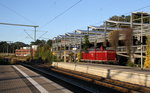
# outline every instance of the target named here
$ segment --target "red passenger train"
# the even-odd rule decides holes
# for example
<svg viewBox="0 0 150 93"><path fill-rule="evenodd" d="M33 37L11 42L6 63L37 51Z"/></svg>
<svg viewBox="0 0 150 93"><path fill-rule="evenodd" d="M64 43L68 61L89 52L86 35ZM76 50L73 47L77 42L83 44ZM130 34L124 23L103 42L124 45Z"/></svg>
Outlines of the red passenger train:
<svg viewBox="0 0 150 93"><path fill-rule="evenodd" d="M82 52L82 56L81 61L98 62L110 62L115 64L116 62L116 52L113 50L105 50L101 49L99 50L95 50L84 52Z"/></svg>

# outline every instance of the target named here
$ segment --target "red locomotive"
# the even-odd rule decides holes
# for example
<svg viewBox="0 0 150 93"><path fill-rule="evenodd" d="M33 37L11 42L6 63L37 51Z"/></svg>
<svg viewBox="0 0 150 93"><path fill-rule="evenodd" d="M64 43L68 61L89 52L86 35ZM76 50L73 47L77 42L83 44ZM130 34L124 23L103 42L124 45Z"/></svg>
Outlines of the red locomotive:
<svg viewBox="0 0 150 93"><path fill-rule="evenodd" d="M100 48L100 50L96 50L96 49L91 51L83 52L82 51L82 56L81 61L85 61L96 62L110 62L115 64L116 60L116 52L113 50L104 50Z"/></svg>

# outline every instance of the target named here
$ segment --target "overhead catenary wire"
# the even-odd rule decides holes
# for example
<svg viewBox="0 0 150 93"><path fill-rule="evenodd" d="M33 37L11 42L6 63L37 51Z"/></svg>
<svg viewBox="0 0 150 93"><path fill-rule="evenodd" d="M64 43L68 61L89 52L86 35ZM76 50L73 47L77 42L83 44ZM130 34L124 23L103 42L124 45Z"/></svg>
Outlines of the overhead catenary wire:
<svg viewBox="0 0 150 93"><path fill-rule="evenodd" d="M138 11L146 8L150 7L150 5L146 5L148 6L145 6L135 10L134 11ZM124 15L132 13L133 11L131 12L129 12L122 14ZM118 17L118 22L119 20L119 15ZM145 16L144 18L146 18ZM97 24L96 22L95 24ZM149 16L148 15L148 17L149 17Z"/></svg>
<svg viewBox="0 0 150 93"><path fill-rule="evenodd" d="M121 15L124 15L129 14L133 12L133 11L137 11L150 7L150 5L148 5L137 9L130 12L128 12ZM118 15L118 19L119 21L119 17Z"/></svg>
<svg viewBox="0 0 150 93"><path fill-rule="evenodd" d="M30 34L26 32L26 30L23 31L33 40L35 39L30 35Z"/></svg>
<svg viewBox="0 0 150 93"><path fill-rule="evenodd" d="M137 11L150 7L150 5L146 5L148 6L145 6L135 10L133 11ZM129 14L133 12L132 10L131 12L123 13L125 14Z"/></svg>
<svg viewBox="0 0 150 93"><path fill-rule="evenodd" d="M32 21L26 17L19 13L13 9L1 3L0 2L0 6L4 7L11 11L17 15L21 17L27 21L33 24L34 24L36 23Z"/></svg>
<svg viewBox="0 0 150 93"><path fill-rule="evenodd" d="M40 27L42 28L46 26L55 20L59 17L66 13L67 12L74 7L79 4L82 0L80 0L68 8L64 11L59 14L53 18L45 24L42 26Z"/></svg>
<svg viewBox="0 0 150 93"><path fill-rule="evenodd" d="M40 36L38 37L40 38L45 35L48 31L47 31Z"/></svg>

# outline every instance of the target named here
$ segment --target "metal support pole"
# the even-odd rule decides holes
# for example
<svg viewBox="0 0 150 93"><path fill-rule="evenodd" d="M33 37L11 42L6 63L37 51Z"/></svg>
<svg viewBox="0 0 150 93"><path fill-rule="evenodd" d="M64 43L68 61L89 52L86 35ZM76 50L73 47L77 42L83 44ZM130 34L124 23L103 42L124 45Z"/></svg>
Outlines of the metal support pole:
<svg viewBox="0 0 150 93"><path fill-rule="evenodd" d="M33 28L35 29L34 32L34 41L36 41L36 26Z"/></svg>
<svg viewBox="0 0 150 93"><path fill-rule="evenodd" d="M88 37L89 35L89 26L87 29L88 33Z"/></svg>
<svg viewBox="0 0 150 93"><path fill-rule="evenodd" d="M64 62L66 62L66 34L64 37Z"/></svg>
<svg viewBox="0 0 150 93"><path fill-rule="evenodd" d="M36 31L36 27L40 27L39 26L33 25L29 25L17 24L5 23L0 23L2 25L6 25L19 26L32 27L34 27L35 28L34 37L34 41L36 41Z"/></svg>
<svg viewBox="0 0 150 93"><path fill-rule="evenodd" d="M9 53L8 48L9 45L7 43L7 55L9 55L8 51Z"/></svg>
<svg viewBox="0 0 150 93"><path fill-rule="evenodd" d="M80 53L82 50L82 36L80 36Z"/></svg>
<svg viewBox="0 0 150 93"><path fill-rule="evenodd" d="M133 23L134 17L134 13L131 13L130 22L130 29L132 30L131 35L131 39L130 48L131 54L129 55L130 59L130 61L134 63L134 58L132 49L133 45Z"/></svg>
<svg viewBox="0 0 150 93"><path fill-rule="evenodd" d="M132 30L133 26L133 13L131 13L130 22L130 27Z"/></svg>
<svg viewBox="0 0 150 93"><path fill-rule="evenodd" d="M94 46L95 50L97 46L97 38L98 36L96 32L96 34Z"/></svg>
<svg viewBox="0 0 150 93"><path fill-rule="evenodd" d="M107 22L105 22L105 26L104 33L104 47L106 47L106 38L107 26Z"/></svg>
<svg viewBox="0 0 150 93"><path fill-rule="evenodd" d="M75 32L75 46L77 49L77 42L76 31Z"/></svg>
<svg viewBox="0 0 150 93"><path fill-rule="evenodd" d="M141 15L141 68L143 71L143 12Z"/></svg>
<svg viewBox="0 0 150 93"><path fill-rule="evenodd" d="M59 51L58 46L58 44L57 39L59 38L55 37L54 36L53 44L54 42L53 46L53 50L55 51L52 51L56 53L56 61L57 61L59 54L58 49Z"/></svg>
<svg viewBox="0 0 150 93"><path fill-rule="evenodd" d="M74 57L74 62L76 62L76 58L77 46L77 42L76 38L77 40L76 34L76 30L75 33L75 37L74 35L75 39L75 48L74 52L75 50Z"/></svg>

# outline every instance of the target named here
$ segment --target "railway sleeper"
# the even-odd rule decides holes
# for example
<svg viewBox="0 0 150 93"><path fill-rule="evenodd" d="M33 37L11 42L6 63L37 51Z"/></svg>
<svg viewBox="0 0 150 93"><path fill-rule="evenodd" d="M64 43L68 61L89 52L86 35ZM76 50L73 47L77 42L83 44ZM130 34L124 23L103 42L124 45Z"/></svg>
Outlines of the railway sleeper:
<svg viewBox="0 0 150 93"><path fill-rule="evenodd" d="M136 93L135 91L141 92L144 93L150 93L150 88L134 84L128 83L129 82L124 82L116 80L104 78L99 76L93 75L86 73L76 71L72 70L70 70L62 68L58 68L52 67L51 70L53 70L57 71L55 70L60 71L58 70L62 71L59 73L65 73L63 72L70 73L72 76L77 75L74 77L79 76L81 76L79 78L82 79L83 78L80 78L81 77L85 77L87 78L82 80L90 81L94 81L95 84L99 84L99 85L101 84L105 86L107 84L111 84L108 86L112 85L111 87L116 90L116 89L120 89L122 90L124 89L122 88L127 89L123 91L126 91L128 93ZM98 83L101 82L103 83ZM88 78L90 79L87 79ZM116 87L113 87L114 86Z"/></svg>
<svg viewBox="0 0 150 93"><path fill-rule="evenodd" d="M69 70L65 71L61 69L51 68L52 71L54 71L67 75L75 77L86 81L91 82L95 84L110 88L124 93L142 93L140 91L134 90L130 88L119 86L113 85L115 84L111 84L108 82L104 82L103 80L101 81L87 77L80 74L81 75L77 74L79 75L70 72L68 71Z"/></svg>

